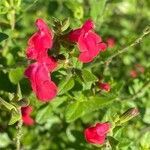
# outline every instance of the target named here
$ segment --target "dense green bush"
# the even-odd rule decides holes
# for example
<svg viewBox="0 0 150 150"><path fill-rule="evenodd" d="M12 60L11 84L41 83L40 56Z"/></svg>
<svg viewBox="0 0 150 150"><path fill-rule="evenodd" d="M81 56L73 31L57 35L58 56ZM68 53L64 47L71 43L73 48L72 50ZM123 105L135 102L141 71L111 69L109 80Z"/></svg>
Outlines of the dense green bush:
<svg viewBox="0 0 150 150"><path fill-rule="evenodd" d="M98 149L129 150L150 150L150 63L149 59L150 55L150 47L149 40L150 26L148 26L150 22L150 2L146 0L55 0L0 0L0 98L0 149L9 150L13 149L36 150L94 150ZM72 29L81 27L86 20L90 18L95 22L95 30L102 38L105 43L110 38L114 40L114 45L98 56L92 62L84 64L77 59L79 51L77 47L73 45L63 44L58 42L53 49L59 50L62 58L58 60L58 67L52 74L52 79L57 85L59 89L57 96L51 102L45 103L40 102L32 91L30 83L24 76L24 71L31 61L27 60L25 53L27 45L27 41L36 30L34 23L37 18L41 18L47 22L49 26L55 32L56 38L59 35L65 35ZM84 137L84 130L88 127L93 125L98 122L111 122L111 130L107 135L107 139L103 145L94 145L87 142ZM29 105L33 107L32 117L36 122L31 126L22 125L22 120L20 114L20 106ZM110 84L111 90L107 92L99 89L98 85L99 80ZM138 115L132 112L138 109Z"/></svg>

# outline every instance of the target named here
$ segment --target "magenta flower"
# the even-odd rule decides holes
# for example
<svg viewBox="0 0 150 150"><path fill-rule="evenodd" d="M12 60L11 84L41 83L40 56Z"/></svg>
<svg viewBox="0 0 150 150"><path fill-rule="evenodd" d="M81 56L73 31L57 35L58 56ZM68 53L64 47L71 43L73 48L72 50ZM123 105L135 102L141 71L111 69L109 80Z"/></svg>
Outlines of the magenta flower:
<svg viewBox="0 0 150 150"><path fill-rule="evenodd" d="M76 42L80 52L81 52L79 56L79 60L84 63L87 63L92 61L99 53L100 52L105 50L106 48L106 44L102 42L102 40L100 36L93 31L94 26L94 22L93 24L92 20L87 20L83 25L81 28L73 30L69 33L69 41L72 42Z"/></svg>
<svg viewBox="0 0 150 150"><path fill-rule="evenodd" d="M25 76L28 77L31 83L32 89L36 94L38 99L44 102L47 102L51 100L56 96L57 92L57 87L53 81L51 81L51 79L48 71L49 71L46 65L42 63L37 63L39 62L32 64L29 66L28 67L25 72Z"/></svg>
<svg viewBox="0 0 150 150"><path fill-rule="evenodd" d="M111 127L110 123L106 123L108 122L104 123L98 123L94 126L90 127L86 129L85 128L84 134L86 141L93 144L104 144L106 136L110 129L110 125Z"/></svg>
<svg viewBox="0 0 150 150"><path fill-rule="evenodd" d="M46 23L41 19L37 19L36 21L36 25L38 29L38 31L32 35L32 36L28 41L28 45L26 54L28 59L32 59L37 60L37 61L46 56L47 56L47 52L52 46L53 33L52 32L48 27Z"/></svg>

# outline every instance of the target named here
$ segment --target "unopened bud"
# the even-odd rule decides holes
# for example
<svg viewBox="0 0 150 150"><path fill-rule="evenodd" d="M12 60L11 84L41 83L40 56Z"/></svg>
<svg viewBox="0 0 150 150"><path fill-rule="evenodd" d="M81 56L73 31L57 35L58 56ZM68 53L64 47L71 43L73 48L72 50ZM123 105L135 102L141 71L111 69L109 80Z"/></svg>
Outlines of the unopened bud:
<svg viewBox="0 0 150 150"><path fill-rule="evenodd" d="M22 107L25 107L29 105L29 100L27 98L23 98L18 101L17 102L18 105Z"/></svg>
<svg viewBox="0 0 150 150"><path fill-rule="evenodd" d="M62 22L61 30L62 32L68 29L70 25L70 21L68 17L66 20L65 18Z"/></svg>
<svg viewBox="0 0 150 150"><path fill-rule="evenodd" d="M131 108L129 109L125 112L119 117L119 124L122 124L130 120L135 117L139 114L139 110L136 108Z"/></svg>

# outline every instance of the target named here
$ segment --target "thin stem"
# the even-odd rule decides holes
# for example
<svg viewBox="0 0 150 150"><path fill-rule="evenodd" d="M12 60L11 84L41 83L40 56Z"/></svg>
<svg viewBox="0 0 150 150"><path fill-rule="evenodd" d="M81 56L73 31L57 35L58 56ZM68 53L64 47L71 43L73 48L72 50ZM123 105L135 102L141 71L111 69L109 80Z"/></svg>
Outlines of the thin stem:
<svg viewBox="0 0 150 150"><path fill-rule="evenodd" d="M20 119L17 125L17 129L16 142L16 150L21 150L20 146L21 148L21 143L20 145L21 141L20 143L22 135L22 123L23 125L22 119ZM20 111L20 116L21 114L21 109Z"/></svg>
<svg viewBox="0 0 150 150"><path fill-rule="evenodd" d="M127 101L134 100L142 94L143 94L143 90L144 91L150 87L150 81L147 81L134 95L128 98L120 100L123 101Z"/></svg>
<svg viewBox="0 0 150 150"><path fill-rule="evenodd" d="M106 66L104 72L108 69L109 65L112 61L112 59L113 59L119 55L125 53L123 52L127 52L129 48L133 47L138 44L142 41L144 37L150 33L150 26L147 27L143 30L143 34L133 42L124 48L119 50L115 53L109 57L107 58L106 62Z"/></svg>

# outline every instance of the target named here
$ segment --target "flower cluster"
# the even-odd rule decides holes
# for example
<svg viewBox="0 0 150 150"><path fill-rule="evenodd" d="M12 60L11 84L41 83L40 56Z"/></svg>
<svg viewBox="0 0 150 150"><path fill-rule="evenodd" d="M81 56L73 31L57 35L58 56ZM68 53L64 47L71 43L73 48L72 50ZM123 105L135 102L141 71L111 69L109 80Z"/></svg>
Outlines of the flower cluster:
<svg viewBox="0 0 150 150"><path fill-rule="evenodd" d="M31 64L30 64L25 71L25 76L30 80L32 89L35 93L38 99L45 102L52 100L56 95L57 93L57 87L53 81L51 79L50 73L52 73L56 67L57 66L57 62L56 61L53 57L48 55L48 50L52 48L54 36L52 32L47 25L42 19L37 19L36 24L38 31L32 35L30 39L28 41L28 46L26 51L26 55L29 60L33 60L35 62ZM79 57L79 61L86 63L93 61L96 56L101 52L105 50L107 46L106 45L102 40L100 36L94 32L94 24L92 20L87 20L83 25L82 27L74 30L71 30L67 35L69 40L68 41L72 43L77 43L77 46L80 52ZM87 141L87 142L95 144L103 144L105 140L106 135L109 131L110 127L110 123L97 123L94 127L90 127L85 130L85 137ZM31 105L26 107L22 107L21 109L23 122L27 125L31 125L35 122L34 121L30 116L31 111L32 113L32 109ZM102 90L109 91L110 91L110 85L107 83L100 83L99 86Z"/></svg>
<svg viewBox="0 0 150 150"><path fill-rule="evenodd" d="M57 65L57 64L56 60L52 57L48 56L48 49L52 48L53 40L53 35L52 31L48 28L47 24L41 19L37 19L36 24L38 31L34 34L31 37L28 42L28 46L26 52L27 58L31 60L35 60L36 62L28 66L28 67L25 71L25 76L30 80L33 91L36 93L38 99L45 102L52 100L56 95L57 93L57 87L53 81L51 79L49 72L52 72L55 68Z"/></svg>
<svg viewBox="0 0 150 150"><path fill-rule="evenodd" d="M41 19L37 19L36 24L38 31L32 35L30 39L28 41L28 46L26 51L26 55L29 60L34 60L35 62L29 65L25 71L25 76L29 79L31 83L32 89L35 92L38 99L45 102L52 100L56 95L58 90L57 91L57 87L53 81L51 80L50 73L56 68L57 64L56 60L51 56L48 56L48 50L52 48L54 34L53 36L52 30L50 30L47 24ZM106 49L106 45L102 40L100 36L93 31L94 27L94 25L93 21L89 19L84 23L82 27L71 31L67 34L69 41L70 42L77 43L80 52L81 52L79 56L79 61L86 63L91 62L100 52L105 50Z"/></svg>

